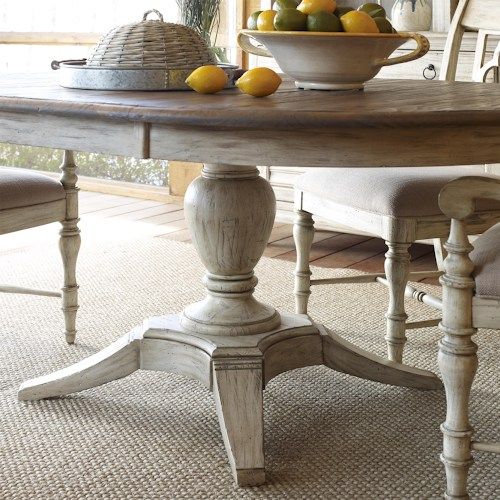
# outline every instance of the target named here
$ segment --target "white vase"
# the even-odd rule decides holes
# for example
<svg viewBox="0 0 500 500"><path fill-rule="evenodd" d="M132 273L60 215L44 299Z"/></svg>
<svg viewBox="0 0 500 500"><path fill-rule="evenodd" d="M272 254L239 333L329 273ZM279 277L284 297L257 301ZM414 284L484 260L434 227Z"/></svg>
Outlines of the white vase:
<svg viewBox="0 0 500 500"><path fill-rule="evenodd" d="M431 29L432 21L432 6L430 0L396 0L396 1L392 9L392 24L397 31L428 31Z"/></svg>

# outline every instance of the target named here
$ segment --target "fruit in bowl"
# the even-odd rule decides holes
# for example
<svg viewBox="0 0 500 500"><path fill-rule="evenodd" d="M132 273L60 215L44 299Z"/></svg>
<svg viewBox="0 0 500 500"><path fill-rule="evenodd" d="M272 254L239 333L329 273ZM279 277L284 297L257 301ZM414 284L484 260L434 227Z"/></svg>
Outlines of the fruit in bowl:
<svg viewBox="0 0 500 500"><path fill-rule="evenodd" d="M318 31L366 33L387 32L395 32L386 16L386 11L382 6L376 3L365 3L356 10L350 7L338 6L336 0L276 0L273 5L273 9L262 11L257 11L251 14L247 21L247 29L265 31ZM314 19L318 14L329 14L336 17L324 23L316 23ZM307 18L300 17L299 13L304 14ZM309 20L309 16L313 15L313 20ZM379 26L384 27L381 31Z"/></svg>
<svg viewBox="0 0 500 500"><path fill-rule="evenodd" d="M249 18L248 26L257 28L242 30L238 36L238 43L243 50L261 56L274 57L283 72L293 78L297 87L307 89L338 90L362 89L365 83L375 77L382 67L414 60L426 54L429 49L429 42L425 37L417 33L396 33L386 15L385 10L378 3L365 3L356 10L350 7L338 6L335 0L302 0L296 8L290 7L298 0L276 0L275 6L280 6L278 11L268 10L257 15L257 23L254 14ZM418 44L416 49L402 56L389 58L394 51L412 38Z"/></svg>

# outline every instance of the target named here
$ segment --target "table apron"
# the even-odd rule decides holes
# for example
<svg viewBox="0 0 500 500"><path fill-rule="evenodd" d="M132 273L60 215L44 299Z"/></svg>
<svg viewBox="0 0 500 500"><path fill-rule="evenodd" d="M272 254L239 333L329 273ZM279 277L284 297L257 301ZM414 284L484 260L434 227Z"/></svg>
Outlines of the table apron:
<svg viewBox="0 0 500 500"><path fill-rule="evenodd" d="M314 130L234 130L179 128L153 124L150 131L150 157L163 158L200 162L282 166L317 167L445 166L452 165L492 164L500 162L500 122L497 126L488 125L455 127L355 128L333 128Z"/></svg>
<svg viewBox="0 0 500 500"><path fill-rule="evenodd" d="M149 124L137 122L62 116L25 113L0 112L0 142L31 146L39 146L60 149L144 158L149 158Z"/></svg>
<svg viewBox="0 0 500 500"><path fill-rule="evenodd" d="M0 111L0 142L136 157L243 165L263 165L313 167L439 166L500 163L500 124L450 126L374 127L280 130L201 128L111 120L100 117L89 118Z"/></svg>

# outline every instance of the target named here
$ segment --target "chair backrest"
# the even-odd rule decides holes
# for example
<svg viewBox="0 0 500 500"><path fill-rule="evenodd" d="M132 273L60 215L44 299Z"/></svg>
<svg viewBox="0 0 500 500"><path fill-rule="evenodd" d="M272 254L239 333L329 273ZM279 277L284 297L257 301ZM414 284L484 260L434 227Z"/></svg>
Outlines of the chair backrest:
<svg viewBox="0 0 500 500"><path fill-rule="evenodd" d="M492 70L495 83L500 81L500 42L496 49L493 59L485 61L488 39L491 35L500 36L500 0L460 0L451 23L449 34L447 39L443 56L443 63L440 75L440 80L455 81L460 49L465 30L478 32L472 76L473 81L484 82Z"/></svg>

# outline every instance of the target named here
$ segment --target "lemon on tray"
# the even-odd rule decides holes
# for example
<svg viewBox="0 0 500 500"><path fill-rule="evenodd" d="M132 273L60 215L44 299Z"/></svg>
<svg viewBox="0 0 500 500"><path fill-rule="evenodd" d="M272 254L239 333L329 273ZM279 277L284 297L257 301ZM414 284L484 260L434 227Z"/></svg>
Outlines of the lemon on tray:
<svg viewBox="0 0 500 500"><path fill-rule="evenodd" d="M234 84L239 88L241 92L257 97L265 97L275 92L282 82L282 81L279 75L271 69L263 67L258 67L245 72Z"/></svg>
<svg viewBox="0 0 500 500"><path fill-rule="evenodd" d="M205 94L210 94L215 93L225 88L228 82L228 77L225 71L220 67L213 65L205 65L207 66L202 66L194 70L185 81L187 85L197 92Z"/></svg>

